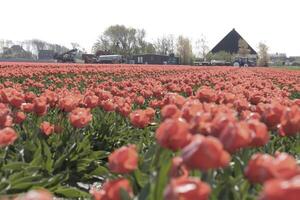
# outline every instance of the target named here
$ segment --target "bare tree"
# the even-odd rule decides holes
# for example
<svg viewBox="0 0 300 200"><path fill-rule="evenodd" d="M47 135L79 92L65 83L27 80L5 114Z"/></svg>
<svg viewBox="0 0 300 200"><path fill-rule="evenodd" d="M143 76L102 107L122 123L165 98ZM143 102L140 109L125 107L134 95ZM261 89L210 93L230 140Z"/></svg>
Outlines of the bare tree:
<svg viewBox="0 0 300 200"><path fill-rule="evenodd" d="M259 42L259 46L258 49L259 47L258 58L259 56L258 62L258 66L268 66L269 61L270 59L268 53L268 49L269 49L267 45L261 42L260 44Z"/></svg>
<svg viewBox="0 0 300 200"><path fill-rule="evenodd" d="M179 56L181 64L185 64L185 65L193 63L192 62L193 57L192 46L189 38L186 38L182 36L179 36L177 40L177 45L176 43L177 51L177 55Z"/></svg>
<svg viewBox="0 0 300 200"><path fill-rule="evenodd" d="M156 53L164 55L168 55L174 53L174 51L175 47L174 42L175 44L173 35L168 35L157 39L157 40L154 44L156 51Z"/></svg>
<svg viewBox="0 0 300 200"><path fill-rule="evenodd" d="M80 47L80 45L78 43L74 42L71 43L72 49L79 49Z"/></svg>
<svg viewBox="0 0 300 200"><path fill-rule="evenodd" d="M137 52L140 52L140 48L142 48L146 46L146 42L144 41L145 35L145 30L141 30L132 28L128 28L123 25L115 25L108 28L107 28L94 45L93 48L94 53L98 50L104 50L109 51L113 53L124 55L131 55Z"/></svg>
<svg viewBox="0 0 300 200"><path fill-rule="evenodd" d="M209 49L206 38L204 35L201 35L201 38L197 40L195 44L196 49L197 53L196 51L196 56L202 58L204 60L206 60L206 57L209 51Z"/></svg>

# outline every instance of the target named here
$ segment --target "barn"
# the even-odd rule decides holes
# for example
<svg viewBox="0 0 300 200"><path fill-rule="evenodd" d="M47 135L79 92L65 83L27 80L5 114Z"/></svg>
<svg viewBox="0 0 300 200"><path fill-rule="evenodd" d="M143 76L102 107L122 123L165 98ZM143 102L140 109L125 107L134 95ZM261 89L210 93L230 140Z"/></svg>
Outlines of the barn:
<svg viewBox="0 0 300 200"><path fill-rule="evenodd" d="M231 54L237 54L239 50L239 40L241 39L245 41L247 41L234 29L233 29L214 47L211 51L211 53L217 53L223 51L224 51ZM257 55L257 52L247 43L250 50L250 55Z"/></svg>

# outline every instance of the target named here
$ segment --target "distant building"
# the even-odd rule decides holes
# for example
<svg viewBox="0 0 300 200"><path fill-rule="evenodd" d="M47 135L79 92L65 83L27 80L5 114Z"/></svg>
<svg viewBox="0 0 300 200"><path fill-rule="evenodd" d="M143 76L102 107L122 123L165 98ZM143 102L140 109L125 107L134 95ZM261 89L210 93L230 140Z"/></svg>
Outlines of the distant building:
<svg viewBox="0 0 300 200"><path fill-rule="evenodd" d="M169 65L175 64L173 65L179 64L179 58L175 56L173 54L169 56L165 55L151 54L138 54L133 56L130 62L132 63L139 64L171 64Z"/></svg>
<svg viewBox="0 0 300 200"><path fill-rule="evenodd" d="M211 65L225 65L244 66L256 66L257 58L257 53L246 41L235 29L233 29L210 51L210 54L212 58L210 59ZM250 52L246 55L242 56L239 54L240 46L239 48L239 43L242 39L246 44L244 44L245 48L247 46Z"/></svg>
<svg viewBox="0 0 300 200"><path fill-rule="evenodd" d="M211 53L217 53L223 51L224 51L231 54L238 54L239 48L239 40L242 39L245 41L247 41L234 29L228 33L211 51ZM257 55L257 52L247 43L249 47L250 51L250 55Z"/></svg>
<svg viewBox="0 0 300 200"><path fill-rule="evenodd" d="M282 66L286 64L287 60L288 59L286 54L284 53L274 53L276 54L271 54L269 55L270 59L270 61L269 65L276 66Z"/></svg>
<svg viewBox="0 0 300 200"><path fill-rule="evenodd" d="M54 59L54 56L55 54L53 50L39 50L38 53L38 60L50 60Z"/></svg>
<svg viewBox="0 0 300 200"><path fill-rule="evenodd" d="M18 45L14 45L10 47L11 48L5 47L3 49L3 53L2 51L1 57L5 59L33 59L33 56L31 52L24 50L22 46Z"/></svg>
<svg viewBox="0 0 300 200"><path fill-rule="evenodd" d="M295 66L300 66L300 56L291 56L289 57L288 58L286 64L286 65Z"/></svg>

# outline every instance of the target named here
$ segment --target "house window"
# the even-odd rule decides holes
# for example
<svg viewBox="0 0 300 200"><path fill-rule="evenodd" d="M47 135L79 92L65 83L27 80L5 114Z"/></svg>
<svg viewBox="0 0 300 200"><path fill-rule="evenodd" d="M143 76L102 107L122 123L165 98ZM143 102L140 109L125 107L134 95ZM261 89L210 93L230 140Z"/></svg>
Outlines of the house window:
<svg viewBox="0 0 300 200"><path fill-rule="evenodd" d="M143 63L143 57L138 57L138 63Z"/></svg>

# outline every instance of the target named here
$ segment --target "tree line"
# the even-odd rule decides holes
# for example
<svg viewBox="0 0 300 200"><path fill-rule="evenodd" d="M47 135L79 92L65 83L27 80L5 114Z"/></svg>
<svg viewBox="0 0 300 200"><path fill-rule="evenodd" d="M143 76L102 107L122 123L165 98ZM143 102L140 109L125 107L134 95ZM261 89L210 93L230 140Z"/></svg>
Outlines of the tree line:
<svg viewBox="0 0 300 200"><path fill-rule="evenodd" d="M17 42L10 40L2 40L4 39L0 40L0 58L8 59L11 58L35 59L37 59L38 53L41 50L51 50L57 53L62 53L69 50L68 48L62 45L57 44L53 44L42 40L36 39L20 41L21 42Z"/></svg>
<svg viewBox="0 0 300 200"><path fill-rule="evenodd" d="M129 28L123 25L115 25L107 28L94 44L92 49L94 53L100 50L105 50L117 54L128 56L136 54L154 53L156 54L169 55L173 54L178 56L180 59L182 64L192 64L193 60L197 56L193 51L192 41L188 37L180 36L175 38L173 35L166 35L156 39L155 41L151 42L146 41L146 30L142 29ZM202 52L204 51L205 55L208 51L208 48L204 39L202 45L206 45Z"/></svg>
<svg viewBox="0 0 300 200"><path fill-rule="evenodd" d="M192 64L197 58L203 61L210 60L222 60L231 62L234 56L227 52L219 52L215 54L209 53L209 49L207 41L204 35L201 35L199 39L194 42L189 38L181 35L177 37L171 34L162 36L151 42L146 40L146 31L143 29L139 29L123 26L125 25L114 25L109 27L102 33L92 47L93 54L99 51L105 51L126 56L131 56L137 54L142 54L149 53L154 54L169 55L173 54L179 57L181 64ZM68 51L69 49L63 45L53 44L37 39L32 39L19 42L14 42L10 40L0 40L0 58L19 58L36 59L39 51L42 50L53 50L54 52L59 54ZM259 45L259 57L258 64L262 66L266 66L269 60L268 53L268 48L265 44L261 43ZM239 43L239 50L238 55L245 56L251 52L246 41L241 40ZM76 48L80 50L80 52L87 52L77 43L71 43L72 48Z"/></svg>
<svg viewBox="0 0 300 200"><path fill-rule="evenodd" d="M193 64L194 59L199 59L203 61L210 60L223 60L228 62L232 62L235 56L227 52L209 53L209 48L205 36L201 35L201 37L193 43L191 39L181 35L175 38L173 35L166 35L156 39L155 41L151 42L146 41L146 31L142 29L129 28L123 25L114 25L107 28L99 37L92 49L95 54L98 51L108 51L112 53L128 56L136 54L154 53L158 54L167 55L173 54L179 57L182 64ZM258 55L259 55L258 65L267 66L269 60L268 55L268 47L264 44L260 42ZM250 49L246 41L241 39L239 42L239 48L238 55L244 57L250 54Z"/></svg>

